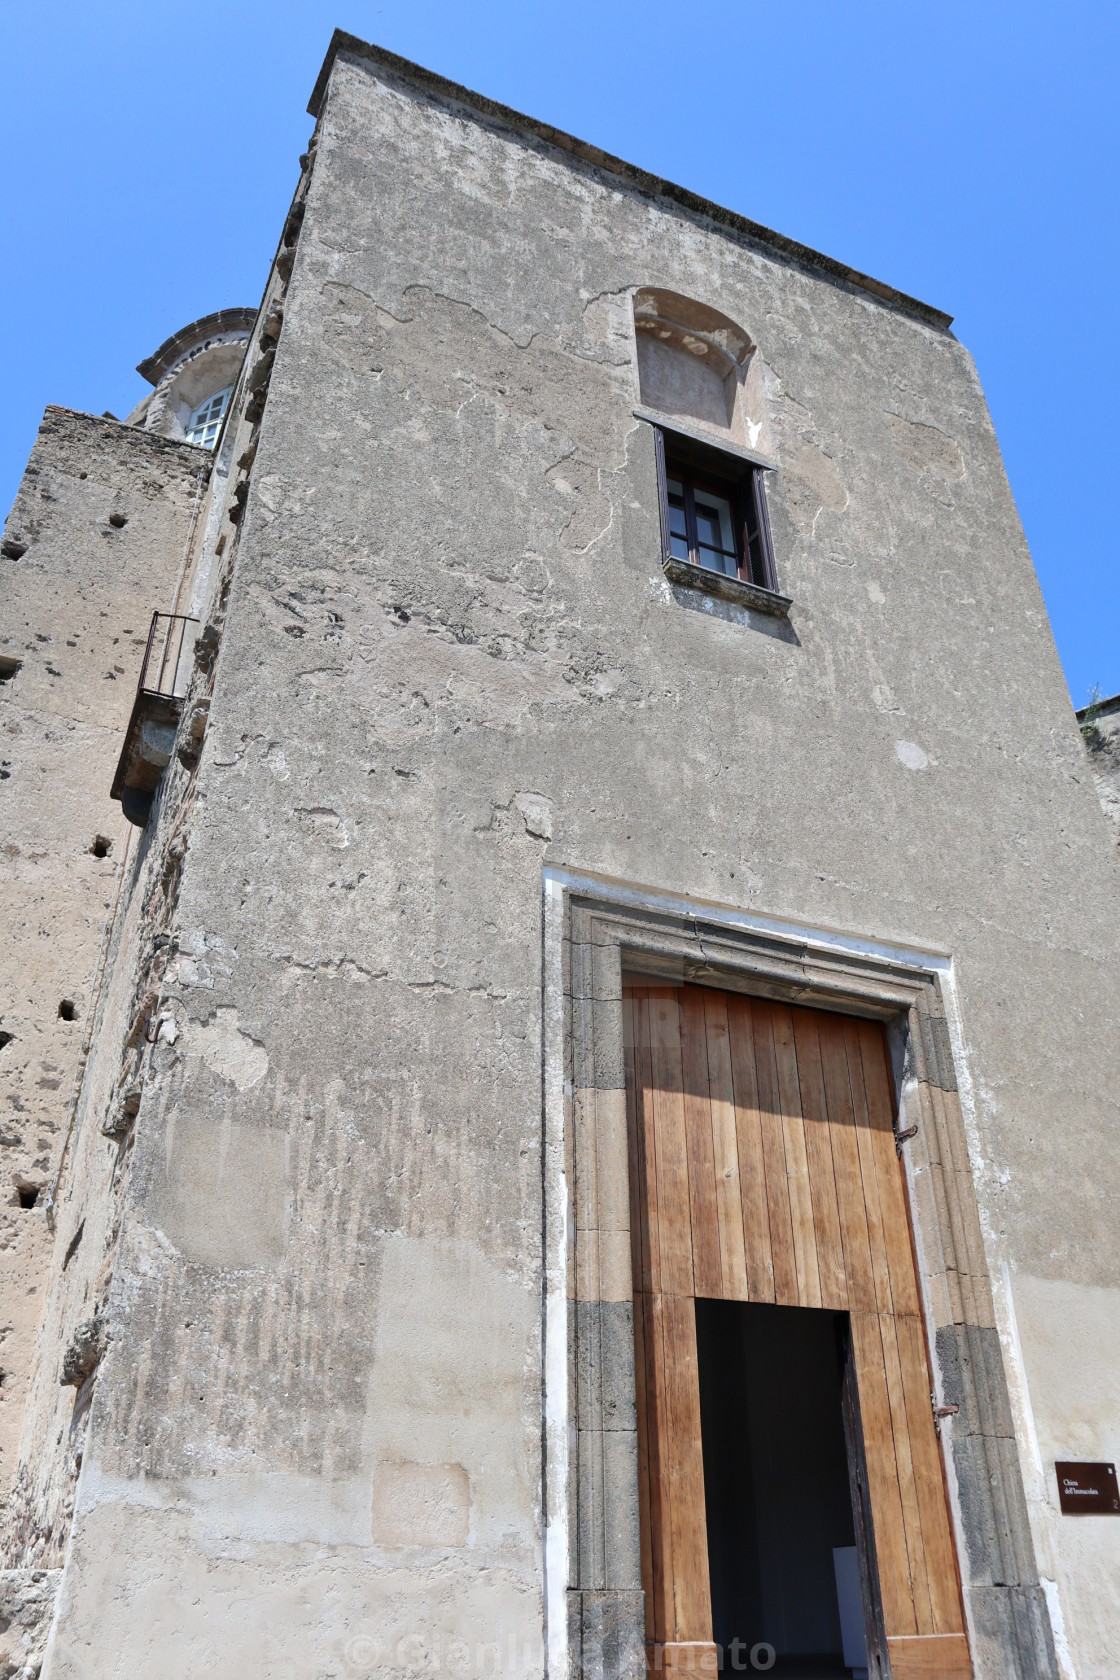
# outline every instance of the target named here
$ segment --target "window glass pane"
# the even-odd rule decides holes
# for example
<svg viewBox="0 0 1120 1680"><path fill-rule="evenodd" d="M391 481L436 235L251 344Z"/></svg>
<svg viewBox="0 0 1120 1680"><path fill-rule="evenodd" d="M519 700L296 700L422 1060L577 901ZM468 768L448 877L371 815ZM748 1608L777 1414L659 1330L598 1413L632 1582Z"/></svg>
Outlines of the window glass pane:
<svg viewBox="0 0 1120 1680"><path fill-rule="evenodd" d="M697 488L695 495L697 530L700 562L707 567L733 575L738 571L730 501Z"/></svg>
<svg viewBox="0 0 1120 1680"><path fill-rule="evenodd" d="M186 436L187 441L208 448L213 448L233 387L228 387L209 398L199 405L191 416L187 427Z"/></svg>

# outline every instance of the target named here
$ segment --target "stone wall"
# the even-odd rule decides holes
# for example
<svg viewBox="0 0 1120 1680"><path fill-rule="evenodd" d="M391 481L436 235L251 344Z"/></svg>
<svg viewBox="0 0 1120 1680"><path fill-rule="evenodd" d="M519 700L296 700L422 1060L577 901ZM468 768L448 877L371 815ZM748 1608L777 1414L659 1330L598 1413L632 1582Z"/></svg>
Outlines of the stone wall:
<svg viewBox="0 0 1120 1680"><path fill-rule="evenodd" d="M1086 707L1077 713L1094 785L1114 841L1120 847L1120 695Z"/></svg>
<svg viewBox="0 0 1120 1680"><path fill-rule="evenodd" d="M129 871L134 834L108 793L134 695L153 608L169 609L209 459L203 452L91 416L48 407L0 546L4 601L0 617L0 794L4 813L0 868L0 915L6 933L0 953L0 1068L4 1083L0 1121L0 1270L3 1306L0 1310L0 1478L9 1520L18 1453L55 1240L52 1191L92 1030L94 1002L118 887ZM54 1400L72 1409L74 1389L58 1394L64 1345L41 1347ZM6 1531L6 1561L23 1563L28 1537L16 1523ZM47 1543L54 1561L61 1559L66 1523ZM114 1151L102 1139L101 1156L110 1160Z"/></svg>
<svg viewBox="0 0 1120 1680"><path fill-rule="evenodd" d="M402 1675L439 1665L460 1674L561 1672L567 1557L549 1574L542 1443L568 1440L566 1376L542 1345L545 1207L565 1208L564 1150L544 1151L543 892L566 871L803 936L933 952L959 1009L954 1054L969 1165L960 1193L977 1197L1019 1453L1021 1475L1048 1604L1082 1678L1108 1673L1117 1632L1106 1584L1117 1563L1111 1528L1063 1525L1039 1442L1120 1457L1113 1413L1098 1405L1074 1422L1045 1350L1072 1320L1116 1326L1120 1293L1114 1136L1120 1080L1120 894L1039 593L972 362L939 318L666 191L378 55L334 62L307 191L290 216L271 296L291 274L277 349L255 340L236 413L235 553L198 775L174 766L150 840L148 893L175 863L157 1034L135 1140L50 1674ZM780 589L794 601L787 624L668 585L662 573L653 435L640 420L631 292L651 285L718 307L752 337L779 463L769 493ZM1048 1645L989 1628L976 1649L983 1679L1054 1672ZM1093 1344L1119 1382L1113 1332Z"/></svg>
<svg viewBox="0 0 1120 1680"><path fill-rule="evenodd" d="M6 1680L35 1680L41 1669L59 1584L61 1570L25 1569L0 1570L0 1672Z"/></svg>

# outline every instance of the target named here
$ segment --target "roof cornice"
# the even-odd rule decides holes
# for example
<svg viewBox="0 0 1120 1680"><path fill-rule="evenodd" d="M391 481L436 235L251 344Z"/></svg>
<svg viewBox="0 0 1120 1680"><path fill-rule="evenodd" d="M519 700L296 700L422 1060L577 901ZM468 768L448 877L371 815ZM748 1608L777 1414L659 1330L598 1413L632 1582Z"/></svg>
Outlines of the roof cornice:
<svg viewBox="0 0 1120 1680"><path fill-rule="evenodd" d="M711 223L785 261L864 294L939 331L949 330L953 316L688 190L656 176L560 130L492 100L382 48L336 28L307 107L310 114L318 118L335 61L340 55L368 64L429 97L551 147L585 165L615 177L641 193Z"/></svg>

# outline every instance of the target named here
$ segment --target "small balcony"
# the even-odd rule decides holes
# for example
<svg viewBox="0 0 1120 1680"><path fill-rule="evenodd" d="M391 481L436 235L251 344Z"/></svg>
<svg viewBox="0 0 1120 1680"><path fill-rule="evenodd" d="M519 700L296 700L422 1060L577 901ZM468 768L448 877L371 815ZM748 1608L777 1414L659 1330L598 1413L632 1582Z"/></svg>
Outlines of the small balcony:
<svg viewBox="0 0 1120 1680"><path fill-rule="evenodd" d="M146 824L156 789L175 748L176 731L192 673L194 651L201 623L196 617L155 612L153 617L135 699L110 795L121 802L125 817L139 828Z"/></svg>

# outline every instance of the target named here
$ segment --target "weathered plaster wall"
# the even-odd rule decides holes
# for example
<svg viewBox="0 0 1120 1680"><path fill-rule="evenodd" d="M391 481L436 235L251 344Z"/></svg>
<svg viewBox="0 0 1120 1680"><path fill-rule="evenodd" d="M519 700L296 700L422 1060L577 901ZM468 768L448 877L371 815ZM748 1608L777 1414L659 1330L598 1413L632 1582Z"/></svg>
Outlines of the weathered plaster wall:
<svg viewBox="0 0 1120 1680"><path fill-rule="evenodd" d="M1120 1284L1114 1221L1120 894L1035 580L971 361L954 339L542 149L337 63L252 475L184 865L174 986L177 1035L138 1123L132 1182L50 1675L225 1672L231 1676L405 1674L435 1659L454 1671L538 1673L541 1629L541 864L548 862L953 955L967 1044L974 1163L992 1259L1045 1285L1113 1292ZM770 486L779 586L794 598L790 637L686 608L662 582L651 434L630 415L638 394L629 289L658 285L718 306L758 342L781 467ZM1080 1676L1105 1671L1116 1632L1081 1612L1070 1574L1105 1551L1049 1520L1045 1466L1032 1483L1041 1567L1057 1586ZM1027 1360L1031 1399L1062 1411L1043 1362ZM1043 1288L1038 1334L1064 1334Z"/></svg>
<svg viewBox="0 0 1120 1680"><path fill-rule="evenodd" d="M0 614L0 658L19 667L0 684L0 922L0 1029L11 1036L1 1051L0 1222L0 1490L10 1497L53 1244L46 1205L87 1030L97 960L130 830L108 794L142 661L152 609L169 607L207 457L202 452L89 416L49 407L4 532L0 560L4 600ZM56 1391L62 1349L54 1346L46 1352ZM21 1561L21 1541L7 1546L7 1561ZM62 1002L73 1006L73 1019L60 1018Z"/></svg>

